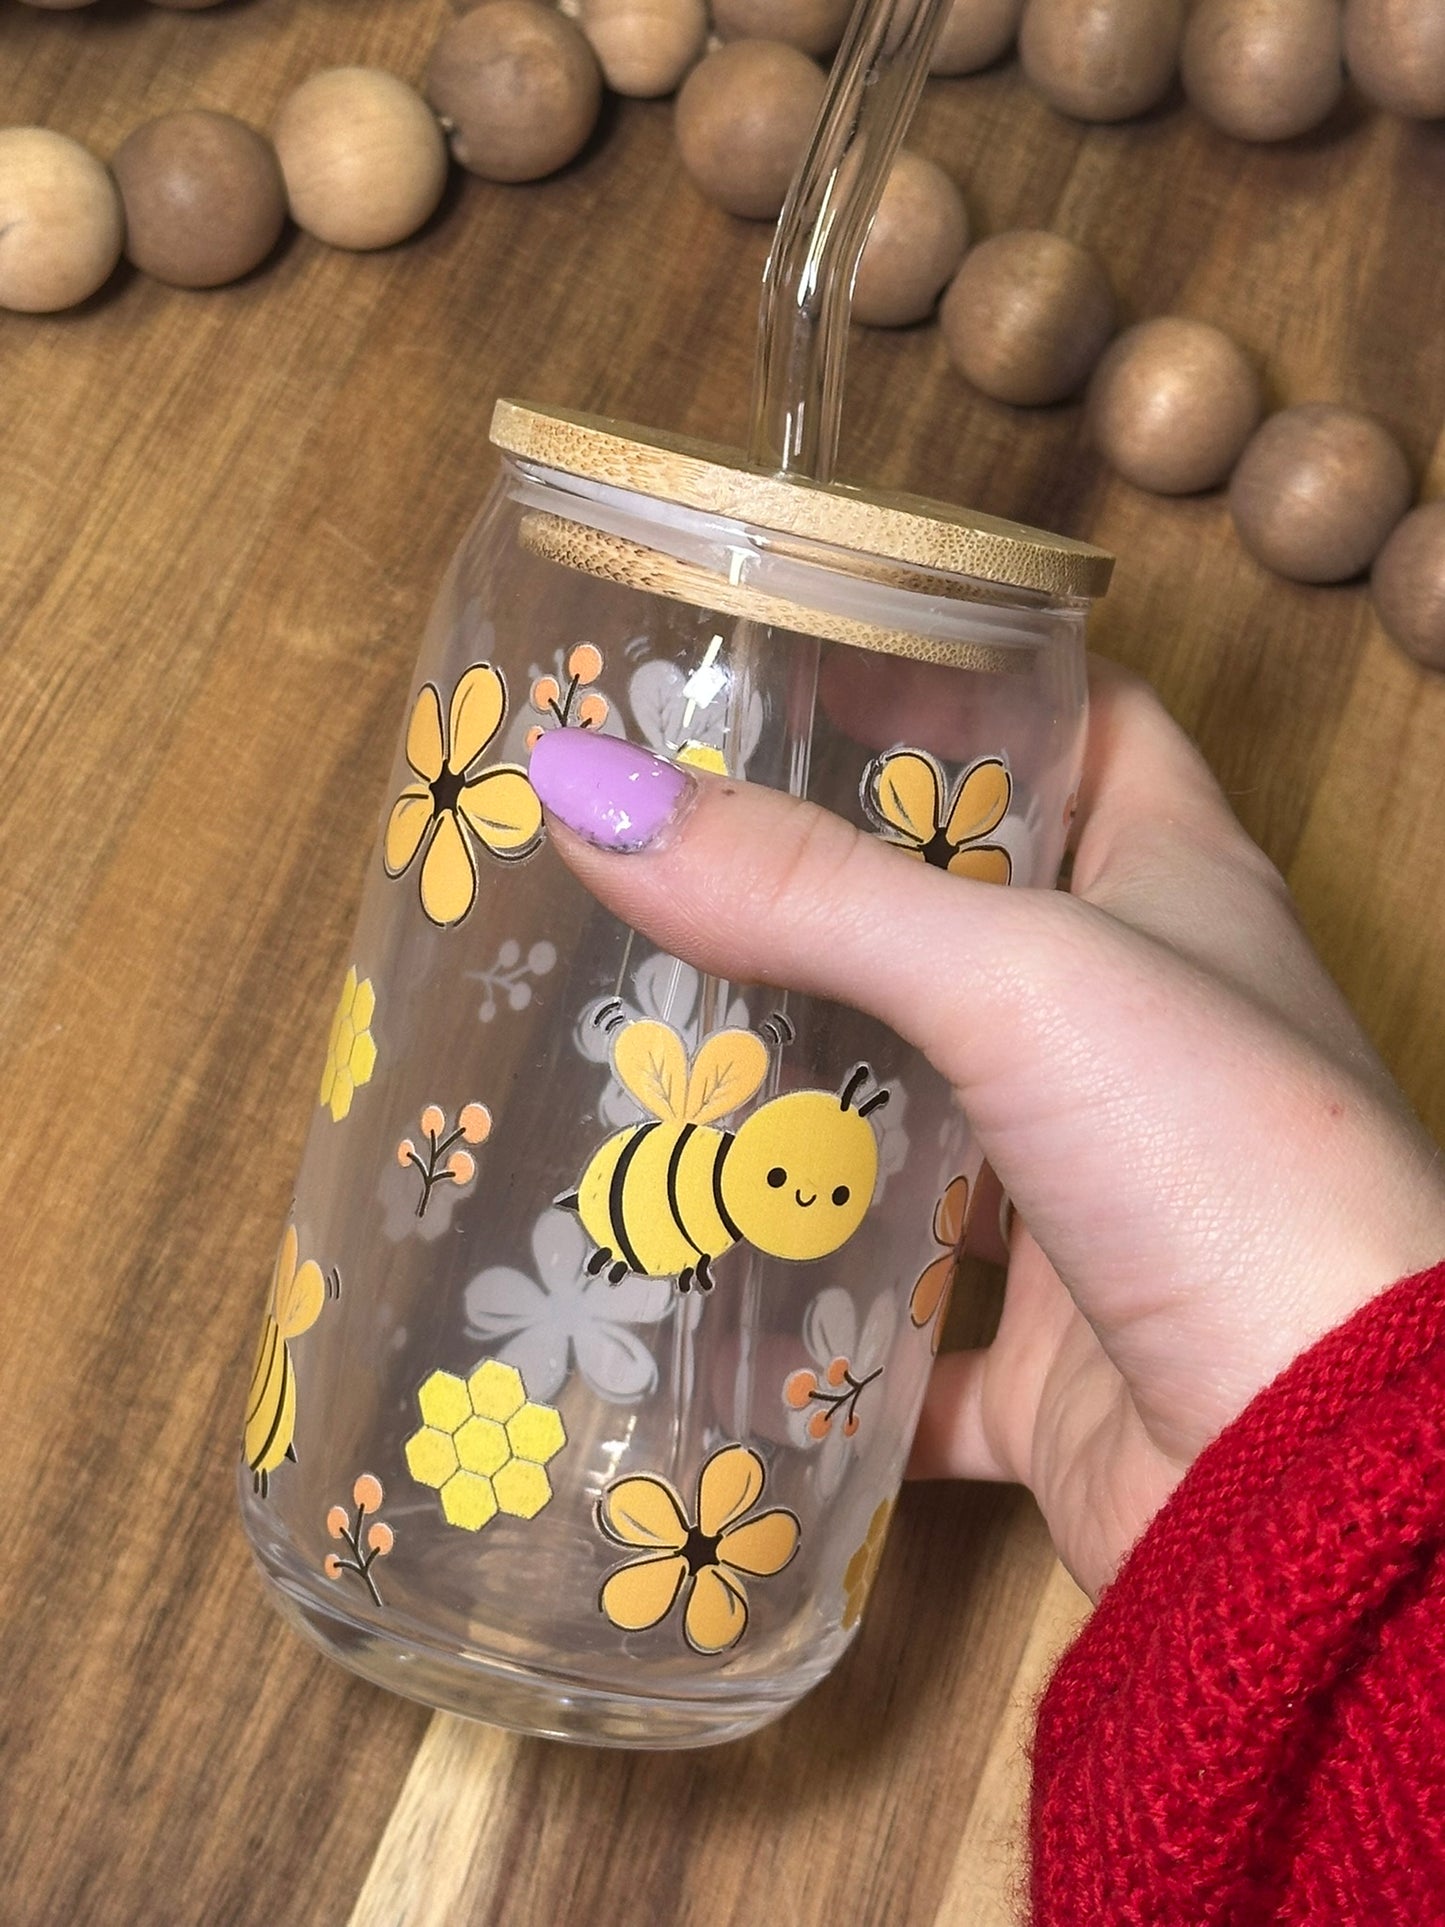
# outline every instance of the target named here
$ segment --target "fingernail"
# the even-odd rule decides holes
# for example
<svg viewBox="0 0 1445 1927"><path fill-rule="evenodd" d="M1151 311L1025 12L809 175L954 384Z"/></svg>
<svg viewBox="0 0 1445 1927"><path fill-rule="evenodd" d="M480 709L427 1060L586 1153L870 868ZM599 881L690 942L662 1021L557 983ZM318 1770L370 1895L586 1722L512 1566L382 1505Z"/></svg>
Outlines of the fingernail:
<svg viewBox="0 0 1445 1927"><path fill-rule="evenodd" d="M545 808L573 831L603 850L636 852L656 844L697 792L694 778L669 761L620 738L577 727L563 727L543 733L530 754L529 780Z"/></svg>

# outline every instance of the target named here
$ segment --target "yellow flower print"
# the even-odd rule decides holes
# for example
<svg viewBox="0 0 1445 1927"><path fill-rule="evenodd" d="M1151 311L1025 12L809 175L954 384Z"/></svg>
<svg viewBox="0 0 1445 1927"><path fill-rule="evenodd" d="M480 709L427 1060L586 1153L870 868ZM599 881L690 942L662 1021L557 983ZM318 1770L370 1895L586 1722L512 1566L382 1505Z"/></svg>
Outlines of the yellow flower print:
<svg viewBox="0 0 1445 1927"><path fill-rule="evenodd" d="M878 1571L895 1503L892 1498L880 1503L873 1515L864 1538L854 1553L845 1570L843 1581L845 1601L841 1623L844 1630L851 1630L860 1618Z"/></svg>
<svg viewBox="0 0 1445 1927"><path fill-rule="evenodd" d="M1003 822L1011 800L1011 776L1000 758L979 760L964 774L950 800L942 769L934 757L917 749L899 748L877 759L866 772L861 793L863 806L885 840L933 866L981 881L1008 884L1012 874L1011 858L1005 848L980 842Z"/></svg>
<svg viewBox="0 0 1445 1927"><path fill-rule="evenodd" d="M686 1590L683 1629L689 1646L708 1656L728 1650L743 1636L749 1617L744 1577L768 1577L782 1570L796 1554L800 1525L793 1512L778 1507L746 1517L762 1496L767 1476L759 1455L739 1443L718 1449L704 1464L698 1481L695 1521L689 1520L680 1497L668 1481L652 1475L625 1476L608 1487L597 1504L599 1530L620 1545L646 1549L645 1556L613 1569L602 1586L598 1605L620 1631L641 1631L661 1623Z"/></svg>
<svg viewBox="0 0 1445 1927"><path fill-rule="evenodd" d="M932 1351L938 1351L955 1280L963 1238L968 1225L970 1188L967 1178L961 1175L950 1181L935 1209L932 1232L936 1242L944 1247L943 1253L928 1264L915 1283L910 1298L910 1317L914 1326L920 1329L932 1323Z"/></svg>
<svg viewBox="0 0 1445 1927"><path fill-rule="evenodd" d="M486 1359L465 1379L443 1370L434 1370L421 1386L417 1397L423 1425L405 1440L407 1469L419 1483L438 1489L442 1512L450 1525L477 1532L499 1512L521 1519L534 1518L554 1496L545 1466L567 1442L561 1417L553 1408L529 1401L521 1375L512 1365Z"/></svg>
<svg viewBox="0 0 1445 1927"><path fill-rule="evenodd" d="M470 665L457 683L445 719L439 690L431 683L424 685L413 708L405 745L406 762L420 781L406 785L392 807L384 835L384 868L390 877L400 877L423 850L419 875L420 899L427 918L443 928L460 922L472 908L478 886L472 838L502 860L517 860L530 854L542 837L542 807L522 767L503 763L479 770L477 765L500 729L506 712L506 690L500 671L487 663Z"/></svg>
<svg viewBox="0 0 1445 1927"><path fill-rule="evenodd" d="M359 980L355 965L348 970L331 1027L319 1093L319 1102L330 1109L333 1120L339 1122L348 1115L356 1089L370 1081L378 1056L370 1028L375 1012L375 994L370 980Z"/></svg>

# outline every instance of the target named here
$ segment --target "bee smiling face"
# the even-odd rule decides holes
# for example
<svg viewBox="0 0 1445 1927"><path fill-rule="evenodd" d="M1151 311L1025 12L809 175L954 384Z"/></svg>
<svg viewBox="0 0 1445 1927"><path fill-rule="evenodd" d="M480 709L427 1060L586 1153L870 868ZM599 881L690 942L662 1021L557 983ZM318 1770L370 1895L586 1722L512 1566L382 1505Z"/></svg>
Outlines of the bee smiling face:
<svg viewBox="0 0 1445 1927"><path fill-rule="evenodd" d="M722 1191L727 1210L743 1237L762 1253L793 1260L813 1260L839 1249L858 1229L872 1201L878 1170L877 1142L870 1124L855 1111L842 1109L837 1094L798 1090L768 1101L739 1127L723 1168Z"/></svg>

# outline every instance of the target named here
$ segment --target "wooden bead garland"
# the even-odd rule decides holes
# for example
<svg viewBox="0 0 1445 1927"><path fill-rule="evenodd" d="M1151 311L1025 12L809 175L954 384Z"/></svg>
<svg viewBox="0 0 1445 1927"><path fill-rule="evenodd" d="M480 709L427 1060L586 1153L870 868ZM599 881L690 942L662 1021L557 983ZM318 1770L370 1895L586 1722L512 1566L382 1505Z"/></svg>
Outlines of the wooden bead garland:
<svg viewBox="0 0 1445 1927"><path fill-rule="evenodd" d="M1106 351L1093 375L1088 398L1088 426L1096 446L1118 473L1138 488L1167 495L1186 494L1214 488L1226 480L1259 420L1263 405L1260 379L1241 349L1223 331L1196 320L1166 316L1137 324L1120 335Z"/></svg>
<svg viewBox="0 0 1445 1927"><path fill-rule="evenodd" d="M1340 0L1197 0L1188 20L1180 58L1186 95L1217 128L1244 141L1269 142L1291 139L1323 123L1339 101L1344 85Z"/></svg>
<svg viewBox="0 0 1445 1927"><path fill-rule="evenodd" d="M701 191L728 212L756 219L773 219L779 212L820 110L826 83L821 69L797 48L777 41L741 40L723 45L692 70L678 95L675 112L676 139L683 165Z"/></svg>
<svg viewBox="0 0 1445 1927"><path fill-rule="evenodd" d="M333 246L357 251L390 246L414 233L435 210L447 178L446 146L437 122L417 93L394 75L378 69L350 67L317 72L284 102L272 135L286 187L291 214L297 225Z"/></svg>
<svg viewBox="0 0 1445 1927"><path fill-rule="evenodd" d="M287 191L273 146L245 123L226 114L196 110L167 114L132 130L110 163L124 203L127 258L158 280L180 287L209 288L232 281L256 268L272 251L280 237L287 214Z"/></svg>
<svg viewBox="0 0 1445 1927"><path fill-rule="evenodd" d="M940 320L949 357L971 383L993 399L1018 405L1034 406L1060 401L1077 392L1090 375L1114 327L1115 303L1111 286L1096 258L1072 241L1045 231L1019 230L988 239L967 254L941 305Z"/></svg>
<svg viewBox="0 0 1445 1927"><path fill-rule="evenodd" d="M1256 432L1235 470L1229 488L1229 508L1242 543L1263 565L1290 579L1310 583L1343 582L1369 568L1409 506L1413 486L1405 457L1388 431L1370 416L1330 404L1305 404L1276 413Z"/></svg>
<svg viewBox="0 0 1445 1927"><path fill-rule="evenodd" d="M461 165L496 180L529 181L566 165L591 138L603 88L648 99L679 87L675 127L686 171L717 205L756 219L775 216L812 128L826 82L806 51L831 51L849 12L848 0L711 0L723 44L707 55L705 0L559 0L490 0L454 21L433 49L425 86L433 109L393 74L350 67L311 77L284 103L270 144L228 114L173 113L134 130L107 169L75 141L41 128L0 129L0 307L39 313L80 303L110 276L128 220L130 259L159 280L205 288L248 272L271 252L283 221L282 187L297 223L336 247L378 248L404 238L427 220L444 190L448 144ZM1056 234L999 234L967 254L967 216L955 182L930 160L904 152L890 177L859 266L854 315L872 326L901 326L926 317L948 277L939 317L950 358L985 395L1025 407L1066 399L1090 379L1087 424L1103 455L1125 479L1158 493L1189 493L1230 479L1229 504L1241 540L1264 565L1302 582L1342 581L1374 565L1371 588L1382 624L1419 663L1445 670L1445 502L1408 513L1410 470L1392 436L1370 417L1321 403L1286 410L1258 427L1259 377L1233 341L1205 323L1165 315L1129 329L1110 347L1115 305L1106 275L1088 252ZM1349 72L1368 99L1411 118L1445 118L1445 0L1261 0L1259 0L954 0L933 54L933 73L969 73L1000 59L1017 37L1024 74L1058 110L1086 120L1123 120L1159 105L1179 70L1191 103L1222 132L1251 141L1290 140L1329 117ZM151 0L174 11L202 10L221 0ZM94 0L26 0L32 7L66 11Z"/></svg>
<svg viewBox="0 0 1445 1927"><path fill-rule="evenodd" d="M123 238L123 218L119 193L110 172L78 142L46 129L23 127L0 130L0 307L23 312L50 312L83 302L106 282L120 257Z"/></svg>
<svg viewBox="0 0 1445 1927"><path fill-rule="evenodd" d="M956 273L968 243L968 220L963 198L954 181L933 162L904 148L896 158L865 244L853 290L853 318L874 327L899 327L924 320L932 312L942 289Z"/></svg>
<svg viewBox="0 0 1445 1927"><path fill-rule="evenodd" d="M455 20L440 36L427 65L423 91L445 127L454 157L469 171L498 182L537 180L563 167L579 153L595 128L601 104L602 80L596 57L581 29L555 9L532 0L490 0Z"/></svg>
<svg viewBox="0 0 1445 1927"><path fill-rule="evenodd" d="M1382 548L1371 573L1371 592L1379 619L1390 636L1415 660L1432 669L1445 670L1445 502L1434 501L1414 509L1400 521Z"/></svg>

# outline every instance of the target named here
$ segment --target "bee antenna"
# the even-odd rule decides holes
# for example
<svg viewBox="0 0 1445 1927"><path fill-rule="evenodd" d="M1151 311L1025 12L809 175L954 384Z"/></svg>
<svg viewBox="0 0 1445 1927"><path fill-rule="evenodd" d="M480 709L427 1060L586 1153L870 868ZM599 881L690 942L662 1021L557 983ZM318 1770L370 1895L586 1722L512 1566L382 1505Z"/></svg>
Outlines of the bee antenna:
<svg viewBox="0 0 1445 1927"><path fill-rule="evenodd" d="M860 1064L851 1072L842 1092L840 1102L841 1109L846 1112L849 1108L855 1095L862 1086L867 1083L871 1076L871 1072L866 1064Z"/></svg>
<svg viewBox="0 0 1445 1927"><path fill-rule="evenodd" d="M594 1027L605 1028L611 1027L609 1021L624 1013L625 1008L620 997L615 996L606 1000L594 1011L591 1020Z"/></svg>
<svg viewBox="0 0 1445 1927"><path fill-rule="evenodd" d="M342 1288L338 1269L333 1268L327 1281L328 1287L327 1296L335 1300L339 1300Z"/></svg>
<svg viewBox="0 0 1445 1927"><path fill-rule="evenodd" d="M774 1012L767 1017L759 1027L761 1033L769 1038L780 1049L796 1040L796 1032L794 1026L783 1012Z"/></svg>
<svg viewBox="0 0 1445 1927"><path fill-rule="evenodd" d="M891 1092L886 1088L881 1088L859 1106L858 1115L865 1118L874 1110L883 1108L890 1102Z"/></svg>

